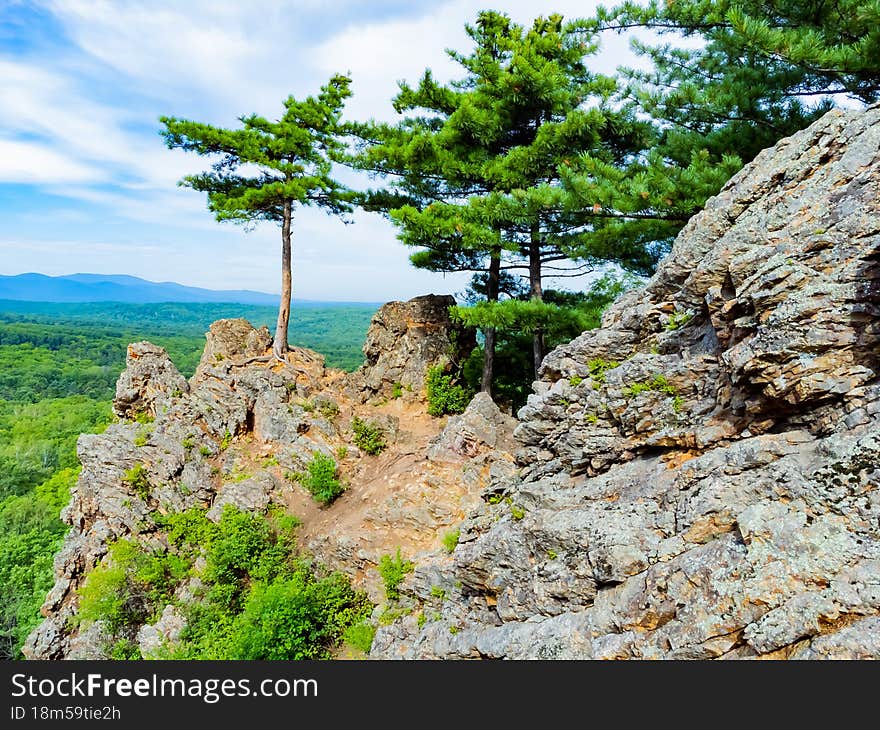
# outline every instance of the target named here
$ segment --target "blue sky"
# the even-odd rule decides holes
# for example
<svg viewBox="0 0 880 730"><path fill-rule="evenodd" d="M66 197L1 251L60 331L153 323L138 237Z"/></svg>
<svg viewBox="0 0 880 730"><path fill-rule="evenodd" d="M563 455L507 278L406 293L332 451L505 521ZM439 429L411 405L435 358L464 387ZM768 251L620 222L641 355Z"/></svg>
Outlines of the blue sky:
<svg viewBox="0 0 880 730"><path fill-rule="evenodd" d="M0 0L0 275L36 271L52 275L80 272L121 273L209 288L278 291L280 236L270 224L247 233L238 226L216 223L205 208L204 196L175 184L183 175L203 169L205 160L163 147L157 117L165 114L233 127L241 114L279 115L283 97L312 94L335 71L352 74L354 95L346 109L349 118L394 118L390 103L398 78L413 81L429 66L443 80L456 73L443 48L468 49L463 28L486 4L461 0L417 2L402 0L248 0ZM309 299L374 301L464 290L468 278L413 270L392 226L378 216L359 213L348 227L316 210L299 211L294 228L294 297ZM494 4L521 23L554 11L573 17L590 12L595 3L582 0L517 0ZM595 66L604 72L632 60L625 39L612 38Z"/></svg>

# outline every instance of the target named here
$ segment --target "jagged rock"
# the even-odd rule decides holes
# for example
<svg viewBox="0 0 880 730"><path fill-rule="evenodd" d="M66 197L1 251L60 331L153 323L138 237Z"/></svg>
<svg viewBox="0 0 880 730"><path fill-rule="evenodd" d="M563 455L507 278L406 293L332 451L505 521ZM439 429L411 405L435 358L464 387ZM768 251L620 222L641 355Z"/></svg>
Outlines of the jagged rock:
<svg viewBox="0 0 880 730"><path fill-rule="evenodd" d="M78 633L70 640L65 658L71 660L103 660L108 659L107 652L107 647L111 637L103 621L97 621Z"/></svg>
<svg viewBox="0 0 880 730"><path fill-rule="evenodd" d="M372 319L363 348L366 361L359 372L360 378L358 385L365 400L377 396L390 396L395 385L418 393L423 389L426 370L446 357L457 361L465 357L477 346L474 331L451 321L448 310L456 302L452 296L425 295L404 302L394 301L383 305Z"/></svg>
<svg viewBox="0 0 880 730"><path fill-rule="evenodd" d="M345 570L376 596L382 596L376 562L402 545L412 556L441 548L441 534L457 524L476 503L493 467L488 453L471 460L464 474L454 461L437 465L425 459L425 448L436 422L416 398L391 399L383 406L362 404L360 396L361 376L326 369L322 355L294 347L281 362L270 353L268 331L255 329L245 320L226 320L212 324L201 363L189 384L181 378L162 350L144 342L131 346L127 369L120 378L119 414L140 422L111 424L102 435L82 435L77 446L83 469L62 517L71 527L54 561L55 582L41 610L47 619L29 636L23 651L30 658L98 657L106 653L108 637L101 627L86 629L77 625L78 592L89 572L105 558L111 545L119 539L132 540L154 551L169 548L161 516L194 508L204 509L209 519L218 520L226 504L260 514L271 504L282 505L302 517L301 544L331 568ZM420 369L433 352L448 349L449 322L445 299L427 297L428 306L400 305L416 317L386 342L402 352L378 354L383 363L405 363L414 356ZM300 481L317 452L339 462L340 476L348 488L331 508L320 507ZM166 607L158 624L134 627L143 656L154 656L175 639L182 617ZM383 431L387 447L380 456L362 454L353 446L351 424L355 415ZM193 577L176 589L175 604L202 601L207 587ZM412 438L420 439L418 449L409 446ZM445 304L431 308L434 298Z"/></svg>
<svg viewBox="0 0 880 730"><path fill-rule="evenodd" d="M864 111L834 112L758 156L690 221L646 288L626 294L606 312L600 329L588 332L546 356L534 393L519 414L521 479L499 481L485 492L487 503L462 526L451 575L462 586L421 629L408 619L378 630L372 654L381 658L753 658L880 658L876 634L880 612L880 144L880 105Z"/></svg>
<svg viewBox="0 0 880 730"><path fill-rule="evenodd" d="M477 393L461 415L451 417L443 430L428 451L428 458L434 461L458 461L463 457L472 458L484 452L495 448L505 433L511 433L516 424L515 419L502 413L489 395L485 393Z"/></svg>
<svg viewBox="0 0 880 730"><path fill-rule="evenodd" d="M220 520L224 506L228 504L236 507L241 510L262 513L270 502L270 493L274 487L274 483L268 475L258 475L258 476L238 481L224 483L219 489L213 504L207 513L207 518L215 522Z"/></svg>
<svg viewBox="0 0 880 730"><path fill-rule="evenodd" d="M121 373L116 385L116 393L113 403L113 411L119 417L133 419L144 416L155 418L158 413L169 408L173 399L181 396L189 391L188 383L171 361L166 350L148 342L142 341L128 345L126 359L126 369Z"/></svg>
<svg viewBox="0 0 880 730"><path fill-rule="evenodd" d="M186 619L174 605L167 605L155 624L145 624L138 632L136 638L141 654L145 658L159 658L162 651L177 642L186 625Z"/></svg>
<svg viewBox="0 0 880 730"><path fill-rule="evenodd" d="M198 366L197 371L201 371L206 368L213 367L227 360L233 360L263 356L271 346L272 340L268 327L254 328L252 324L243 318L218 320L211 324L206 335L207 342Z"/></svg>

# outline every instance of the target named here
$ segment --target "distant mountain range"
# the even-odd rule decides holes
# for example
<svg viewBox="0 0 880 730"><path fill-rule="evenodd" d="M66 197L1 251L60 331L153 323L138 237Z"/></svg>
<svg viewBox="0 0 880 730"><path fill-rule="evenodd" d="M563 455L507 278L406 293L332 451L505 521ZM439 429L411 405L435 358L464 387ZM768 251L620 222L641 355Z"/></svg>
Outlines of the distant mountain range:
<svg viewBox="0 0 880 730"><path fill-rule="evenodd" d="M12 276L0 276L0 299L47 302L112 302L139 303L180 302L207 303L236 303L254 305L278 305L279 295L247 290L213 290L186 286L171 282L153 282L127 275L109 275L84 273L53 277L37 273L26 273Z"/></svg>

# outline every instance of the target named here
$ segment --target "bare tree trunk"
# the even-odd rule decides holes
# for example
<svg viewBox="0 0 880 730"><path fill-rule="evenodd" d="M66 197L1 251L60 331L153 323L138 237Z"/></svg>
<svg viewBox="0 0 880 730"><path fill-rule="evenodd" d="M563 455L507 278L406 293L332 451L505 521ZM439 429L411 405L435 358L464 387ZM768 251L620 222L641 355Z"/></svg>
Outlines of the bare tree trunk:
<svg viewBox="0 0 880 730"><path fill-rule="evenodd" d="M487 393L491 398L494 373L494 367L496 340L496 329L488 326L484 331L484 352L483 369L481 383L481 391ZM497 302L499 297L500 279L500 266L501 260L499 251L493 251L491 254L488 280L487 285L487 300L491 302Z"/></svg>
<svg viewBox="0 0 880 730"><path fill-rule="evenodd" d="M543 296L541 276L542 276L540 238L538 228L533 228L531 233L529 253L530 299L541 301ZM544 349L544 333L542 328L536 328L533 334L533 358L535 379L537 379L539 370L545 354Z"/></svg>
<svg viewBox="0 0 880 730"><path fill-rule="evenodd" d="M291 257L291 227L292 209L290 200L284 202L282 228L282 283L281 298L273 346L273 354L281 360L288 351L288 329L290 313L292 292Z"/></svg>

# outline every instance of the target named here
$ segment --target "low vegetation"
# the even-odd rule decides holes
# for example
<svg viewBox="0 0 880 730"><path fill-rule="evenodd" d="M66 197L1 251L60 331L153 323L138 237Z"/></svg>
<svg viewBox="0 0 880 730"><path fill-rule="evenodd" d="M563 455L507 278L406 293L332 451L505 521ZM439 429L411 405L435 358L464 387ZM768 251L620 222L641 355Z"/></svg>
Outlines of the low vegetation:
<svg viewBox="0 0 880 730"><path fill-rule="evenodd" d="M400 594L399 587L406 575L414 570L414 565L411 561L407 560L402 557L400 548L398 548L395 556L387 555L383 555L380 560L378 567L378 571L383 581L385 588L386 596L389 601L395 601L399 600Z"/></svg>
<svg viewBox="0 0 880 730"><path fill-rule="evenodd" d="M67 529L58 516L79 473L75 447L79 434L99 432L112 420L110 405L129 342L147 339L165 348L184 376L191 376L200 358L208 325L217 319L243 316L257 326L275 322L275 308L227 304L133 304L111 303L65 304L3 301L0 313L0 659L20 658L20 648L26 636L42 618L38 610L53 583L52 560ZM291 328L291 342L320 351L329 366L352 370L362 362L361 346L371 317L377 307L370 305L301 306ZM136 436L140 445L148 443L150 414L141 414L141 429ZM184 448L195 447L205 458L216 452L217 445L197 445L188 440ZM116 648L121 656L127 651L124 643ZM134 484L144 487L139 477ZM223 443L231 444L231 434Z"/></svg>
<svg viewBox="0 0 880 730"><path fill-rule="evenodd" d="M112 545L106 561L90 572L80 591L81 608L78 619L83 627L100 620L110 634L109 647L118 658L141 658L134 638L140 624L157 619L168 603L174 603L188 621L178 643L162 648L161 657L176 659L258 659L269 660L326 659L347 633L364 643L363 635L351 630L365 621L373 608L364 594L353 590L347 578L340 573L321 574L310 560L298 553L292 530L297 521L275 509L264 516L252 515L227 504L218 523L208 521L203 511L195 509L157 518L168 537L169 550L156 552L135 541L121 540ZM196 602L182 603L174 598L183 584L196 576L200 580Z"/></svg>
<svg viewBox="0 0 880 730"><path fill-rule="evenodd" d="M387 442L382 429L355 416L351 422L351 427L353 434L353 442L361 451L369 455L378 455L387 448Z"/></svg>
<svg viewBox="0 0 880 730"><path fill-rule="evenodd" d="M331 457L316 451L306 466L306 472L300 476L300 481L303 485L313 496L315 500L325 505L329 505L345 491L345 487L338 477L338 467L336 461Z"/></svg>
<svg viewBox="0 0 880 730"><path fill-rule="evenodd" d="M460 383L454 375L446 373L443 365L435 365L427 370L425 383L428 406L427 410L430 415L435 416L462 413L468 405L473 394L471 390Z"/></svg>

